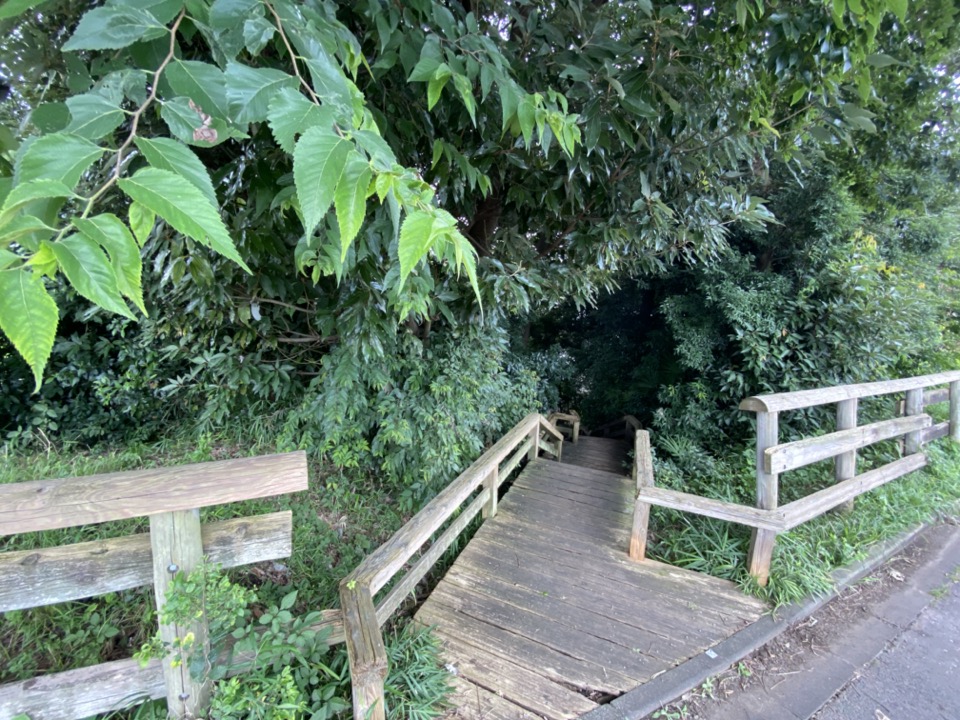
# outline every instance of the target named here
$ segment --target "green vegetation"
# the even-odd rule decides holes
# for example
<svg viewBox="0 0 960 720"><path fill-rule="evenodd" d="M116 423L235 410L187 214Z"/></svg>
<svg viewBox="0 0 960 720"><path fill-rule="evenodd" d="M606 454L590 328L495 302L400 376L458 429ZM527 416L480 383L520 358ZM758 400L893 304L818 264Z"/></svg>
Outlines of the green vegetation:
<svg viewBox="0 0 960 720"><path fill-rule="evenodd" d="M289 612L302 615L336 604L338 580L530 409L579 409L588 427L630 412L652 429L658 484L750 504L754 498L750 419L736 404L751 394L922 373L960 365L958 309L958 9L951 0L833 0L829 2L523 3L246 0L110 0L96 7L59 0L13 0L0 5L0 344L0 484L306 448L312 487L298 496L216 509L205 518L289 508L294 514L294 556L280 565L231 571L231 581L257 593L256 612L296 599ZM737 580L778 604L827 587L829 569L854 558L867 544L947 509L959 497L960 455L947 446L931 450L931 468L859 499L854 514L830 514L781 537L769 587L755 589L743 574L748 534L736 526L657 510L650 549L665 560ZM135 591L0 616L0 682L130 655L147 641L156 620L150 593ZM275 671L219 686L219 717L246 717L252 697L282 698L275 717L326 717L348 693L344 655L312 640L324 671L315 679ZM429 717L444 678L428 636L399 628L392 638L391 708L402 717ZM2 539L1 549L27 549L130 533L143 523L124 522ZM786 501L831 481L823 467L791 472L781 488ZM820 411L783 417L782 437L828 431L834 422ZM861 454L861 469L896 456L889 442ZM859 409L864 420L891 412L880 400Z"/></svg>

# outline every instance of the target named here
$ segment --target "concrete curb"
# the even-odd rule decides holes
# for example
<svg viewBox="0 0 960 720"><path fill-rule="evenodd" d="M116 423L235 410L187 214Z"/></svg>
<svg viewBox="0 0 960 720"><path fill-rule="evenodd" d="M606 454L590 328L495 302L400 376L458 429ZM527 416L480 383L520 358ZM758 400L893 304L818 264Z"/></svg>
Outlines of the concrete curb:
<svg viewBox="0 0 960 720"><path fill-rule="evenodd" d="M766 615L705 652L685 662L606 704L581 716L581 720L638 720L663 707L704 682L707 678L718 674L764 645L778 635L815 612L837 596L840 591L858 581L907 547L930 524L923 524L894 537L876 544L862 561L837 569L833 574L835 585L831 592L822 596L811 597L801 602L785 606L774 614Z"/></svg>

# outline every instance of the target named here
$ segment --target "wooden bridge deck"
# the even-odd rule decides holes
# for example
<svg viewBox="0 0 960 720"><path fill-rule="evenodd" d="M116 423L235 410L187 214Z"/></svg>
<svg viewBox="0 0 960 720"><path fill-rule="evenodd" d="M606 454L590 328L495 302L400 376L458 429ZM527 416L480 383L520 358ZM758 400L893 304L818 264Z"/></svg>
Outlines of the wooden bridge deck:
<svg viewBox="0 0 960 720"><path fill-rule="evenodd" d="M583 437L577 445L564 443L563 464L541 459L528 465L501 500L496 517L485 522L417 614L418 621L434 626L443 644L446 662L456 669L454 705L448 717L476 720L561 719L577 717L713 646L765 612L766 605L741 593L732 583L651 561L633 563L627 556L634 488L625 468L626 449L620 441Z"/></svg>

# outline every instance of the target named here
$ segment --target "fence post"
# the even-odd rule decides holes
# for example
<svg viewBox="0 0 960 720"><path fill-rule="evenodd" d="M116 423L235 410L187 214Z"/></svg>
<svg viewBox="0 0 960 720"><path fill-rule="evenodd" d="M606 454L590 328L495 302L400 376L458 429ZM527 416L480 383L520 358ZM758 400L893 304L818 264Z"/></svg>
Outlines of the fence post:
<svg viewBox="0 0 960 720"><path fill-rule="evenodd" d="M778 476L765 471L765 450L778 444L778 413L757 411L757 422L756 473L757 483L757 507L767 510L776 510L778 503ZM777 533L771 530L753 528L748 560L749 572L761 586L766 586L769 577L772 555Z"/></svg>
<svg viewBox="0 0 960 720"><path fill-rule="evenodd" d="M960 442L960 381L954 381L949 384L949 434L952 441Z"/></svg>
<svg viewBox="0 0 960 720"><path fill-rule="evenodd" d="M858 399L853 398L837 402L837 411L836 429L841 431L857 427ZM857 452L854 450L835 456L835 481L839 482L853 478L856 473L856 466ZM854 507L854 499L849 499L836 508L842 512L851 512Z"/></svg>
<svg viewBox="0 0 960 720"><path fill-rule="evenodd" d="M648 530L650 504L639 500L639 492L644 487L653 487L654 481L649 433L645 430L637 430L635 434L634 446L635 454L633 469L633 475L636 485L638 495L635 501L634 515L629 547L629 556L632 560L641 561L645 558L645 553Z"/></svg>
<svg viewBox="0 0 960 720"><path fill-rule="evenodd" d="M540 426L539 420L537 420L530 434L531 446L528 455L528 462L532 462L538 458L539 454L539 448Z"/></svg>
<svg viewBox="0 0 960 720"><path fill-rule="evenodd" d="M571 413L574 417L573 425L572 438L572 443L576 444L578 442L580 430L580 418L579 414L575 411L571 411Z"/></svg>
<svg viewBox="0 0 960 720"><path fill-rule="evenodd" d="M484 519L494 517L497 511L499 476L499 468L495 465L484 480L484 485L490 490L490 497L487 503L482 510L482 516Z"/></svg>
<svg viewBox="0 0 960 720"><path fill-rule="evenodd" d="M344 620L345 638L351 677L353 710L354 720L386 720L386 704L384 692L384 682L388 669L386 653L369 585L348 578L341 583L339 592Z"/></svg>
<svg viewBox="0 0 960 720"><path fill-rule="evenodd" d="M203 551L199 510L191 510L169 512L150 516L150 537L153 557L154 585L158 612L162 611L168 587L175 574L191 572L202 561ZM186 661L174 667L168 658L162 664L169 716L176 718L204 717L210 694L211 686L210 681L198 682L192 678ZM191 631L195 637L193 646L206 655L208 651L207 628L202 619L190 626L160 625L160 638L165 644L172 643L178 637L183 638Z"/></svg>
<svg viewBox="0 0 960 720"><path fill-rule="evenodd" d="M905 414L909 416L917 415L923 413L924 391L923 387L906 391ZM923 430L911 432L906 434L905 439L905 453L908 455L920 452L922 448Z"/></svg>

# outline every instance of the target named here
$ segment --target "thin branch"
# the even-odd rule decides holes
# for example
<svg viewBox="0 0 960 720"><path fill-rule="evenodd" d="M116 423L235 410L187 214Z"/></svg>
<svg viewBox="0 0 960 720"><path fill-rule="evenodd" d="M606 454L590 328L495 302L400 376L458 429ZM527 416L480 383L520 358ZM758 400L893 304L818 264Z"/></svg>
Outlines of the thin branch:
<svg viewBox="0 0 960 720"><path fill-rule="evenodd" d="M292 47L284 31L282 21L279 15L270 2L263 2L274 17L278 30L280 36L290 56L294 72L300 83L306 90L315 104L320 105L319 97L315 93L310 85L301 74L296 58L298 58Z"/></svg>
<svg viewBox="0 0 960 720"><path fill-rule="evenodd" d="M117 159L114 171L105 183L87 200L87 204L81 216L85 218L91 211L96 201L106 193L119 179L122 172L125 152L135 140L141 116L156 98L160 78L163 72L175 56L177 31L186 13L185 8L180 11L170 30L170 40L167 54L153 75L151 90L144 102L137 108L132 117L130 131L126 139L117 150Z"/></svg>

